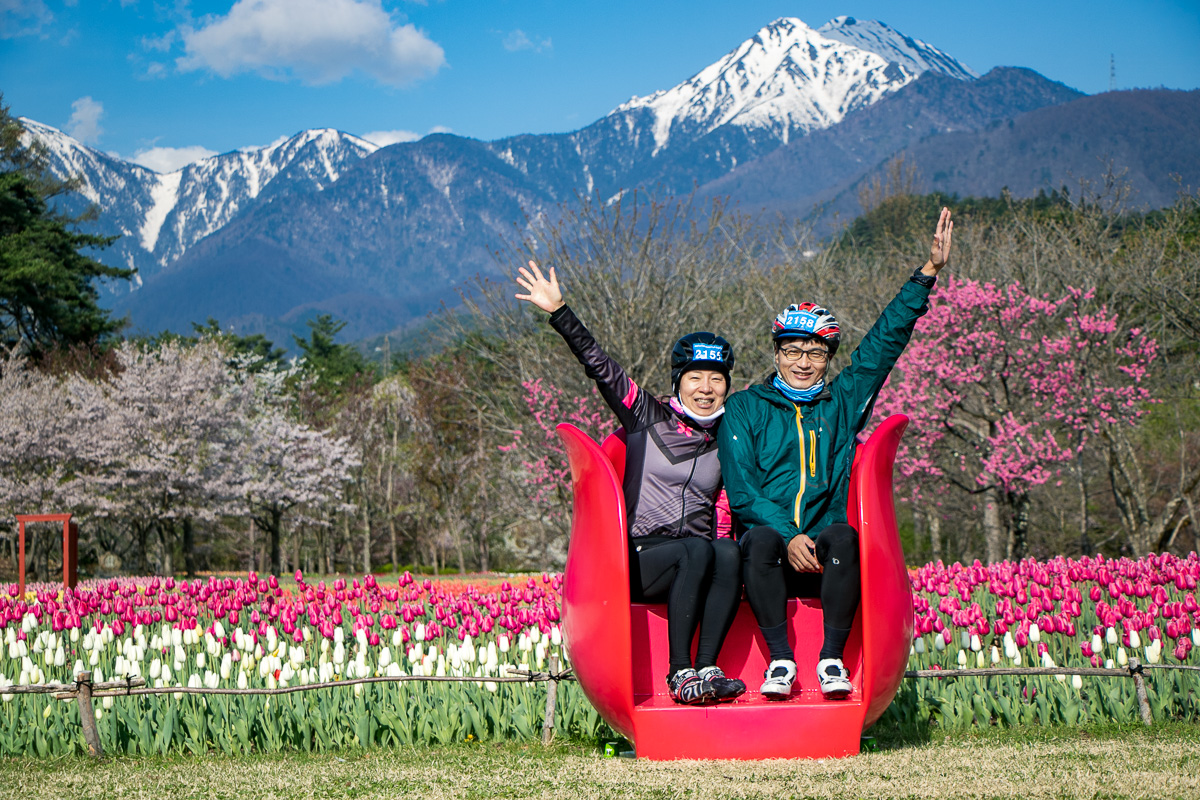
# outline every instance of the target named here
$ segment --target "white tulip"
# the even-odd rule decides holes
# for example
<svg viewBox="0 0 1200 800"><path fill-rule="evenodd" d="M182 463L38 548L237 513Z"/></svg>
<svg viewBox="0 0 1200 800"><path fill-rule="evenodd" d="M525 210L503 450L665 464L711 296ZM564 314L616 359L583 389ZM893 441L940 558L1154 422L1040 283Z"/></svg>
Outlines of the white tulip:
<svg viewBox="0 0 1200 800"><path fill-rule="evenodd" d="M969 642L970 649L975 652L979 652L982 648L981 641L979 636L975 634L971 635Z"/></svg>
<svg viewBox="0 0 1200 800"><path fill-rule="evenodd" d="M1139 634L1136 630L1132 630L1129 635L1130 642L1129 643L1131 648L1135 650L1139 649L1141 646L1141 640Z"/></svg>
<svg viewBox="0 0 1200 800"><path fill-rule="evenodd" d="M1040 641L1040 631L1039 626L1035 623L1031 623L1028 634L1030 641L1036 643Z"/></svg>
<svg viewBox="0 0 1200 800"><path fill-rule="evenodd" d="M1001 659L1001 655L999 650L995 645L991 649L990 659L992 664L998 664Z"/></svg>
<svg viewBox="0 0 1200 800"><path fill-rule="evenodd" d="M240 670L237 680L237 688L242 689L246 689L248 686L248 681L247 677L246 672Z"/></svg>
<svg viewBox="0 0 1200 800"><path fill-rule="evenodd" d="M919 637L914 640L913 649L916 654L923 654L926 652L926 648L925 643L923 637Z"/></svg>
<svg viewBox="0 0 1200 800"><path fill-rule="evenodd" d="M1128 657L1126 651L1122 646L1117 649L1116 660L1121 667L1127 666L1128 662Z"/></svg>
<svg viewBox="0 0 1200 800"><path fill-rule="evenodd" d="M1099 655L1103 650L1103 642L1098 634L1093 634L1091 641L1091 650L1094 655Z"/></svg>
<svg viewBox="0 0 1200 800"><path fill-rule="evenodd" d="M1078 690L1082 688L1082 677L1079 675L1073 675L1071 678L1071 684L1074 689Z"/></svg>
<svg viewBox="0 0 1200 800"><path fill-rule="evenodd" d="M966 651L961 648L958 652L957 660L959 667L966 667L967 663L967 658Z"/></svg>
<svg viewBox="0 0 1200 800"><path fill-rule="evenodd" d="M940 652L945 650L946 646L946 640L941 631L934 637L934 647L936 651Z"/></svg>
<svg viewBox="0 0 1200 800"><path fill-rule="evenodd" d="M1119 641L1119 637L1114 627L1111 626L1106 629L1105 636L1106 642L1110 645L1116 645Z"/></svg>
<svg viewBox="0 0 1200 800"><path fill-rule="evenodd" d="M562 639L561 632L558 626L554 625L551 629L551 635L550 633L551 643L555 646L561 645Z"/></svg>

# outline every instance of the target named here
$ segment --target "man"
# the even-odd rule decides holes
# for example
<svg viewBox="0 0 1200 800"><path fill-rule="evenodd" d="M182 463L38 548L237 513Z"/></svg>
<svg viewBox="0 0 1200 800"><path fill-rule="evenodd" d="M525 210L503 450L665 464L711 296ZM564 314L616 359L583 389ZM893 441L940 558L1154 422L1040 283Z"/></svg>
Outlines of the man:
<svg viewBox="0 0 1200 800"><path fill-rule="evenodd" d="M928 261L907 281L851 356L851 363L827 385L824 377L841 341L838 322L827 310L811 302L789 305L772 323L775 375L727 399L725 419L718 436L723 478L731 509L747 532L740 538L746 594L771 656L760 692L769 699L787 699L796 677L795 657L787 638L787 597L821 597L824 621L824 639L817 668L819 685L826 698L845 698L853 688L841 658L861 596L857 532L846 522L847 497L856 438L869 421L876 396L910 338L917 319L927 311L929 292L949 257L952 227L950 210L942 208Z"/></svg>

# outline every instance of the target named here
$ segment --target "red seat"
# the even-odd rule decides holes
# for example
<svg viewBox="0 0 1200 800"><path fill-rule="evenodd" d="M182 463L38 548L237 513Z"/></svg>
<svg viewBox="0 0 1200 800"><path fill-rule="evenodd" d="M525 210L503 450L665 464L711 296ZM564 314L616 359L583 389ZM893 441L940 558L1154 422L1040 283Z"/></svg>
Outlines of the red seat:
<svg viewBox="0 0 1200 800"><path fill-rule="evenodd" d="M572 666L583 692L611 727L634 742L637 756L650 759L713 758L841 757L859 752L861 732L876 721L893 698L906 668L913 631L912 595L897 530L892 494L892 469L896 448L909 419L899 414L886 420L857 451L851 479L848 520L859 532L863 598L844 657L855 689L848 700L826 701L816 687L815 667L822 636L820 600L789 600L790 638L796 650L799 677L790 700L767 702L756 692L768 659L749 605L743 601L718 662L727 675L744 679L750 691L733 703L700 707L678 706L669 699L665 679L668 669L665 605L630 603L625 510L622 489L625 442L613 434L600 446L571 424L558 425L573 474L574 512L562 599L563 629Z"/></svg>

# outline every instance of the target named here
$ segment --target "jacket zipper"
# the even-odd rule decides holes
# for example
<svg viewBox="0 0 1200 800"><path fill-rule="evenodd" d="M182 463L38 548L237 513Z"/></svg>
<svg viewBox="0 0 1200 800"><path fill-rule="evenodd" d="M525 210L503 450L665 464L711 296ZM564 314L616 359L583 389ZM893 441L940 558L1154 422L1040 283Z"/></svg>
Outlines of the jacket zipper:
<svg viewBox="0 0 1200 800"><path fill-rule="evenodd" d="M813 430L809 430L809 472L811 477L816 478L816 460L817 456L816 447L816 432Z"/></svg>
<svg viewBox="0 0 1200 800"><path fill-rule="evenodd" d="M800 528L801 505L806 486L806 473L804 466L806 460L805 453L805 448L804 433L802 425L802 414L800 406L796 404L796 421L800 450L800 462L801 466L800 473L800 488L795 500L794 509L794 521L797 528Z"/></svg>

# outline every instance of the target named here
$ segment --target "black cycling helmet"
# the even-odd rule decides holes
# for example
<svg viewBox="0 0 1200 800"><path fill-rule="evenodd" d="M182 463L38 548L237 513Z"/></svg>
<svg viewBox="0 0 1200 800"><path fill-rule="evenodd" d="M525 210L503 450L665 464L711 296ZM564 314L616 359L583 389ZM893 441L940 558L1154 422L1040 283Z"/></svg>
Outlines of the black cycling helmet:
<svg viewBox="0 0 1200 800"><path fill-rule="evenodd" d="M671 365L672 393L677 393L680 379L685 372L696 369L721 371L728 380L735 361L732 346L724 338L708 332L695 332L682 337L676 342L671 352Z"/></svg>

